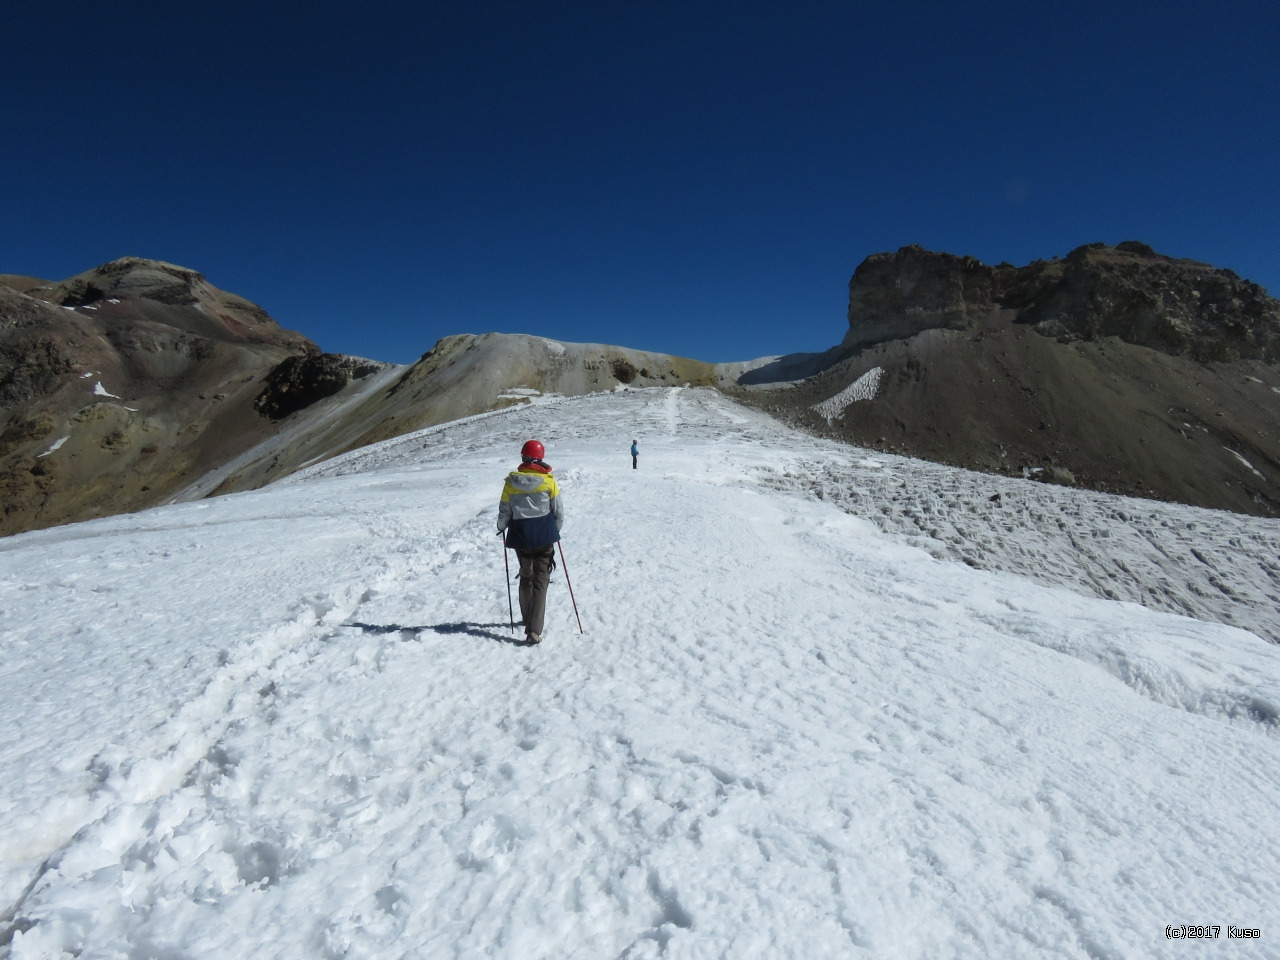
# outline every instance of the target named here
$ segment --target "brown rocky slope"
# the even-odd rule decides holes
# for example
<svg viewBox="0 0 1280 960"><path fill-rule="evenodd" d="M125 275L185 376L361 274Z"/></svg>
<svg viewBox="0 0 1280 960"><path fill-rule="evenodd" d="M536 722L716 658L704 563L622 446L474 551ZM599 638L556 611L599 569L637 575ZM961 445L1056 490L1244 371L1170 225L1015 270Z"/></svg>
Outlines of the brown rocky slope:
<svg viewBox="0 0 1280 960"><path fill-rule="evenodd" d="M270 433L271 423L252 409L266 373L287 357L320 353L309 339L281 328L257 305L213 287L198 272L158 261L125 257L57 284L19 277L0 278L0 535L154 505Z"/></svg>
<svg viewBox="0 0 1280 960"><path fill-rule="evenodd" d="M319 460L432 425L522 402L539 393L578 394L627 386L717 382L720 376L710 364L599 344L563 344L534 336L494 334L448 336L408 368L321 352L312 341L280 327L257 305L211 286L197 271L157 261L123 258L59 283L0 274L0 535L218 493L253 489Z"/></svg>
<svg viewBox="0 0 1280 960"><path fill-rule="evenodd" d="M769 386L760 375L741 377L748 399L818 432L863 445L991 472L1055 479L1096 489L1271 516L1280 515L1280 302L1228 270L1160 255L1141 243L1129 242L1112 247L1093 243L1058 259L1017 268L911 247L866 258L850 281L849 328L841 350L826 358L829 366L804 380ZM859 397L836 411L814 409L865 376Z"/></svg>

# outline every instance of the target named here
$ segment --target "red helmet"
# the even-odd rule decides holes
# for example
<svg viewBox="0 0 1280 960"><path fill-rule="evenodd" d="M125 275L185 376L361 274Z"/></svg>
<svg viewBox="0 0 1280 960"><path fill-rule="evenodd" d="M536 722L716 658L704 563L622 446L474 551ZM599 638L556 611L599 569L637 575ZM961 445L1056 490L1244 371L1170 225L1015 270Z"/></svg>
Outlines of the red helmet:
<svg viewBox="0 0 1280 960"><path fill-rule="evenodd" d="M536 460L541 460L545 454L545 447L539 440L529 440L523 446L521 450L522 459L527 461Z"/></svg>

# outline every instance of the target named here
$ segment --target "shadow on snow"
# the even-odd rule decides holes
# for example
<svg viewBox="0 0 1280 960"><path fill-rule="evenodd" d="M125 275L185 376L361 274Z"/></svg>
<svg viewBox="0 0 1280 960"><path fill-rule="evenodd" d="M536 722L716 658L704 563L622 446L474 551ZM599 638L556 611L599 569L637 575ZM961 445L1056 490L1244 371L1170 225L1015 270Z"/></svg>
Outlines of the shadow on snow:
<svg viewBox="0 0 1280 960"><path fill-rule="evenodd" d="M429 631L441 634L462 634L522 646L526 643L522 636L494 632L494 628L509 629L509 623L482 623L462 622L412 626L393 624L373 624L361 622L347 622L344 626L356 628L366 633L383 634L402 633L416 635L424 631Z"/></svg>

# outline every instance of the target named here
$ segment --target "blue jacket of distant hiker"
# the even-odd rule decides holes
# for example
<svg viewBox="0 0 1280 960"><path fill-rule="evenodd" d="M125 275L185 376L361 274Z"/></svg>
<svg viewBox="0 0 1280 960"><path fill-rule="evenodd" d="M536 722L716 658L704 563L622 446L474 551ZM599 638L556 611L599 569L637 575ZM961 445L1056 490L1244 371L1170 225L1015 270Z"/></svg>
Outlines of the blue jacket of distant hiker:
<svg viewBox="0 0 1280 960"><path fill-rule="evenodd" d="M563 523L563 512L559 489L550 466L539 462L524 464L507 476L501 496L497 524L499 531L506 531L506 546L517 551L537 550L551 545L560 540L560 529Z"/></svg>

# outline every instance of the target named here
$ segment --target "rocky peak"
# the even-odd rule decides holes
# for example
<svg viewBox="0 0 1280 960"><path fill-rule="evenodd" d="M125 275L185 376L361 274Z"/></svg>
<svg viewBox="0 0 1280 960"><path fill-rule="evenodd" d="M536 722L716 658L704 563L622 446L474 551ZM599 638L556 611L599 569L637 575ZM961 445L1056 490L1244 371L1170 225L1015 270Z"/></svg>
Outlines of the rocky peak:
<svg viewBox="0 0 1280 960"><path fill-rule="evenodd" d="M915 245L866 258L850 281L849 329L843 345L858 347L911 336L932 328L967 329L996 310L1013 310L1016 320L1049 337L1092 340L1114 336L1126 342L1203 360L1280 359L1280 304L1257 285L1232 272L1195 261L1160 255L1142 242L1128 241L1112 246L1097 242L1076 248L1064 259L1040 260L1019 268L1006 264L991 267L973 258L933 252Z"/></svg>
<svg viewBox="0 0 1280 960"><path fill-rule="evenodd" d="M269 421L254 415L252 405L266 374L290 356L319 354L319 348L303 335L281 328L260 306L214 287L199 272L165 262L126 256L55 284L7 274L0 278L0 535L163 501L212 467L236 456L273 432Z"/></svg>
<svg viewBox="0 0 1280 960"><path fill-rule="evenodd" d="M918 245L908 245L893 253L872 254L858 266L849 285L849 332L844 341L846 346L857 346L910 337L930 328L964 329L993 308L995 279L992 269L974 258L929 251Z"/></svg>
<svg viewBox="0 0 1280 960"><path fill-rule="evenodd" d="M254 303L213 286L200 272L167 262L136 257L122 257L58 283L28 288L25 295L62 307L94 311L97 317L132 324L157 324L203 338L232 342L271 344L315 354L320 350L305 337L281 328L267 312Z"/></svg>
<svg viewBox="0 0 1280 960"><path fill-rule="evenodd" d="M81 306L96 303L104 299L130 297L150 300L171 305L196 304L213 290L203 275L196 271L166 262L135 257L124 257L112 261L53 285L28 291L31 295L62 306Z"/></svg>

